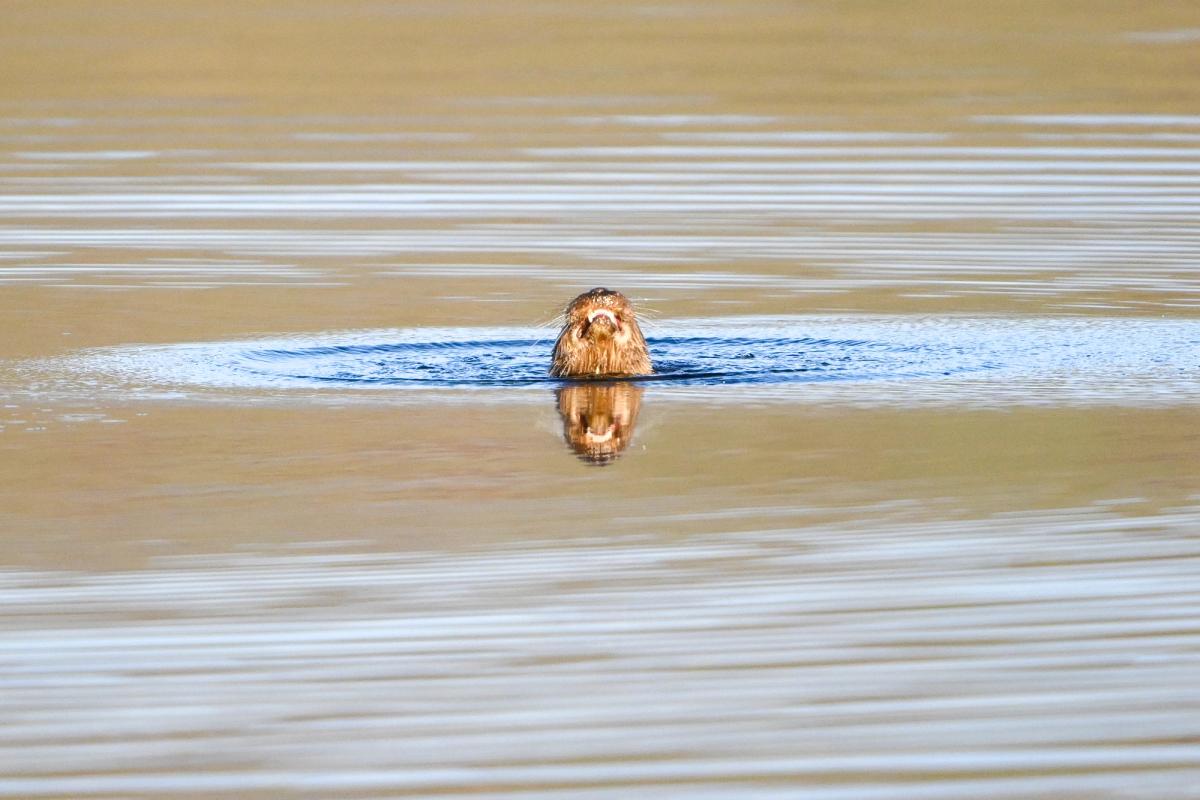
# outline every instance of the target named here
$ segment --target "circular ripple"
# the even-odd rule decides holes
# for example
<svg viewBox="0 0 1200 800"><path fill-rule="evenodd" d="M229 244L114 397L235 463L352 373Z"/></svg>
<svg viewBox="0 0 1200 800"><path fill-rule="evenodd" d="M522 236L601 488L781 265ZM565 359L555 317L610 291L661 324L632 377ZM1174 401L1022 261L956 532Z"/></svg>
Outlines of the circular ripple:
<svg viewBox="0 0 1200 800"><path fill-rule="evenodd" d="M656 373L636 380L665 388L737 385L795 399L786 386L807 384L804 397L818 399L817 385L850 386L851 402L898 404L937 402L1115 402L1179 404L1200 395L1197 373L1200 322L1191 320L1113 318L913 317L796 317L729 319L672 323L668 333L648 336ZM283 339L108 349L71 361L70 371L75 377L101 372L138 382L139 387L354 390L371 388L556 386L564 383L547 375L553 339L542 330L512 328L431 328L329 333Z"/></svg>
<svg viewBox="0 0 1200 800"><path fill-rule="evenodd" d="M432 339L423 341L257 348L231 354L225 365L247 377L270 383L308 383L362 385L513 386L562 382L547 376L549 343L540 338L480 337L476 330L469 339ZM655 374L633 380L687 384L762 383L883 378L934 373L947 374L985 367L978 360L950 362L927 349L860 339L835 339L770 335L721 337L708 334L647 338L655 363Z"/></svg>

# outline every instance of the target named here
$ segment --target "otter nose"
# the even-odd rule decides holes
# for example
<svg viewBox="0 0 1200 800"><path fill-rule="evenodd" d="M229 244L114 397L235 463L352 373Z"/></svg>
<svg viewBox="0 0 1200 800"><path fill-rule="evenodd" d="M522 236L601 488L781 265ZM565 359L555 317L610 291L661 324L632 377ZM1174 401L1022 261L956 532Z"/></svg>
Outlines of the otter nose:
<svg viewBox="0 0 1200 800"><path fill-rule="evenodd" d="M599 321L602 321L612 328L620 328L620 323L615 314L611 311L607 309L595 309L588 313L586 318L589 325L594 324Z"/></svg>

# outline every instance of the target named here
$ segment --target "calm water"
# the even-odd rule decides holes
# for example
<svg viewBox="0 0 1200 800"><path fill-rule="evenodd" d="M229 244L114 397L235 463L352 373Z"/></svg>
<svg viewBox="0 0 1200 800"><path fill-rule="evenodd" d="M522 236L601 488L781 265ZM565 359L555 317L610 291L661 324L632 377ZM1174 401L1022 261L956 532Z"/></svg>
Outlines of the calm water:
<svg viewBox="0 0 1200 800"><path fill-rule="evenodd" d="M1189 5L660 3L157 4L16 5L0 14L0 760L0 798L304 797L705 798L1200 798L1200 67L1200 29ZM572 295L601 284L636 298L659 370L649 381L567 383L545 377L555 315Z"/></svg>

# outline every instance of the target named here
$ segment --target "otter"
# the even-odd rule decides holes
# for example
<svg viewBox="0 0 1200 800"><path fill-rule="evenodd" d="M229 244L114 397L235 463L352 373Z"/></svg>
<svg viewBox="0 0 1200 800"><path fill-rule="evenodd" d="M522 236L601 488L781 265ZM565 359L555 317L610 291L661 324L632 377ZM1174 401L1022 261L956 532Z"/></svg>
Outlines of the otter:
<svg viewBox="0 0 1200 800"><path fill-rule="evenodd" d="M622 293L602 288L595 288L574 298L565 309L565 323L555 343L550 374L555 377L574 378L598 378L625 377L651 374L653 370L645 339L640 330L632 304Z"/></svg>

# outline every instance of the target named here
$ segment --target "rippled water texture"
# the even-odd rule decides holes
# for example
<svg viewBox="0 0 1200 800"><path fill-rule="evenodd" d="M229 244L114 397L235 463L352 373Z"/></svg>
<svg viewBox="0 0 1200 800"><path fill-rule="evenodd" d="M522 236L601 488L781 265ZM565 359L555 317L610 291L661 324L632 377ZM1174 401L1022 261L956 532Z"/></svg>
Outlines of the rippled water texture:
<svg viewBox="0 0 1200 800"><path fill-rule="evenodd" d="M1187 320L1076 318L805 318L679 322L647 340L656 365L654 374L630 382L661 387L724 387L691 396L712 403L742 402L746 390L758 389L759 399L804 402L804 391L782 392L788 384L853 383L842 392L856 404L909 405L916 403L998 404L1083 402L1128 405L1187 405L1200 400L1195 361L1200 350L1200 322ZM424 328L408 330L345 332L309 337L102 350L70 361L72 376L90 375L89 392L106 377L118 393L127 382L197 392L217 388L266 389L393 388L379 399L429 403L429 397L403 393L403 389L467 387L555 387L565 383L547 375L551 340L544 331L502 328ZM811 391L809 400L827 401L828 394ZM63 371L63 364L51 361L42 370Z"/></svg>
<svg viewBox="0 0 1200 800"><path fill-rule="evenodd" d="M0 799L233 798L737 799L1200 798L1200 39L1189 3L815 3L664 0L657 2L72 2L4 4L0 45ZM647 380L564 382L546 376L556 316L571 297L599 285L635 300L658 370Z"/></svg>

